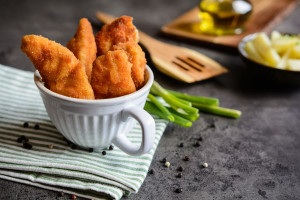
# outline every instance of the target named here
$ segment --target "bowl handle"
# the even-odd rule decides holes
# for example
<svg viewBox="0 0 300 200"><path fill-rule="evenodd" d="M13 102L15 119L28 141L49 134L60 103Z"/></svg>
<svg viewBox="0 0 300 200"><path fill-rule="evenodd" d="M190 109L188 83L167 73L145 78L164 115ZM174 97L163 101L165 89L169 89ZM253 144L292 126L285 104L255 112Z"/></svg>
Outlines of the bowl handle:
<svg viewBox="0 0 300 200"><path fill-rule="evenodd" d="M150 151L153 146L155 135L155 122L151 115L143 109L139 107L133 105L125 108L122 112L122 116L125 121L129 116L130 116L137 120L140 124L142 129L142 141L140 146L137 146L129 141L125 133L121 133L116 136L113 140L112 142L123 151L128 154L130 155L137 156L144 154Z"/></svg>

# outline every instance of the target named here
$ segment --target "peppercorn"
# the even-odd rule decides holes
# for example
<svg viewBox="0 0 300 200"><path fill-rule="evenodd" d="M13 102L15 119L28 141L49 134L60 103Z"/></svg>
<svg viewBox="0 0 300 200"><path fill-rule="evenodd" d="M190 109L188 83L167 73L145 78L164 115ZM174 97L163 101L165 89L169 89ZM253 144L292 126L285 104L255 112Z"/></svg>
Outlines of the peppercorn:
<svg viewBox="0 0 300 200"><path fill-rule="evenodd" d="M165 163L167 161L166 158L163 158L162 162Z"/></svg>
<svg viewBox="0 0 300 200"><path fill-rule="evenodd" d="M178 173L177 176L177 178L181 178L182 177L182 173Z"/></svg>
<svg viewBox="0 0 300 200"><path fill-rule="evenodd" d="M199 147L201 145L199 141L197 141L194 145L195 147Z"/></svg>
<svg viewBox="0 0 300 200"><path fill-rule="evenodd" d="M32 149L32 144L30 142L26 142L24 143L23 144L23 148L28 149Z"/></svg>
<svg viewBox="0 0 300 200"><path fill-rule="evenodd" d="M28 122L24 122L23 127L28 128L29 127L29 123Z"/></svg>
<svg viewBox="0 0 300 200"><path fill-rule="evenodd" d="M38 130L40 128L38 124L37 123L34 127L34 129Z"/></svg>
<svg viewBox="0 0 300 200"><path fill-rule="evenodd" d="M207 169L208 165L207 163L203 163L202 165L205 169L206 167Z"/></svg>
<svg viewBox="0 0 300 200"><path fill-rule="evenodd" d="M17 140L18 143L21 143L23 140L20 136Z"/></svg>
<svg viewBox="0 0 300 200"><path fill-rule="evenodd" d="M93 148L89 148L88 152L89 151L91 153L95 150Z"/></svg>
<svg viewBox="0 0 300 200"><path fill-rule="evenodd" d="M201 135L198 139L199 141L203 141L203 137Z"/></svg>
<svg viewBox="0 0 300 200"><path fill-rule="evenodd" d="M102 151L102 155L106 155L106 151Z"/></svg>
<svg viewBox="0 0 300 200"><path fill-rule="evenodd" d="M189 156L185 156L184 160L187 161L191 160L190 159L190 157Z"/></svg>
<svg viewBox="0 0 300 200"><path fill-rule="evenodd" d="M184 169L181 165L180 168L179 166L177 170L182 172Z"/></svg>
<svg viewBox="0 0 300 200"><path fill-rule="evenodd" d="M148 173L150 174L154 174L154 169L150 169Z"/></svg>
<svg viewBox="0 0 300 200"><path fill-rule="evenodd" d="M184 147L184 143L180 143L179 146L180 147Z"/></svg>
<svg viewBox="0 0 300 200"><path fill-rule="evenodd" d="M113 150L114 148L113 144L112 146L111 144L109 147L109 150Z"/></svg>
<svg viewBox="0 0 300 200"><path fill-rule="evenodd" d="M23 135L21 136L17 139L18 144L19 143L22 143L25 139L25 142L28 142L29 140L30 139L26 138L27 137Z"/></svg>
<svg viewBox="0 0 300 200"><path fill-rule="evenodd" d="M182 188L178 188L174 191L177 193L181 193L183 191Z"/></svg>
<svg viewBox="0 0 300 200"><path fill-rule="evenodd" d="M165 162L165 165L168 169L170 166L170 162Z"/></svg>

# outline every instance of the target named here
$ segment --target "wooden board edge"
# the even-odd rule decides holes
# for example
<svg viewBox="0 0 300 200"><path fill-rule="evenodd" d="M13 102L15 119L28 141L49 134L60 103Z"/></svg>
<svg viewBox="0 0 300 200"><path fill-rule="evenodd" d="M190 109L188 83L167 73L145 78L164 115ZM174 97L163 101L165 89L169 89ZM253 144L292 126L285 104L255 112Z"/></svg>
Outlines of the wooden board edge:
<svg viewBox="0 0 300 200"><path fill-rule="evenodd" d="M299 0L295 0L293 1L292 1L282 10L280 14L275 17L275 19L274 19L267 24L262 30L262 32L266 32L269 33L272 29L274 27L282 22L285 17L293 11L300 2Z"/></svg>

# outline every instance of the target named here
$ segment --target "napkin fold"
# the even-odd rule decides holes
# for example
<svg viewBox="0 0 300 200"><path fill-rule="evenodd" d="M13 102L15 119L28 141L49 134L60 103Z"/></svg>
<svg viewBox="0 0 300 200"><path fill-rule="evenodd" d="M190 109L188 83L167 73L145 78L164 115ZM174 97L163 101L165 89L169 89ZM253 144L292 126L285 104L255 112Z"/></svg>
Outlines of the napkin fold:
<svg viewBox="0 0 300 200"><path fill-rule="evenodd" d="M72 149L67 143L49 119L41 98L33 80L33 73L12 68L0 64L0 178L36 186L57 191L62 191L84 197L95 199L119 199L124 195L137 192L145 179L154 154L161 137L167 125L167 121L154 117L156 125L156 133L154 145L150 152L139 157L129 156L116 147L112 150L107 150L105 156L100 153L90 153L86 150L82 149ZM133 143L140 144L142 138L140 125L137 123L132 130L128 133L128 137ZM24 149L22 143L18 143L17 140L22 135L26 136L32 144L32 149ZM29 128L23 126L23 122L29 122ZM33 128L37 124L39 125L39 129ZM49 148L50 144L54 148Z"/></svg>

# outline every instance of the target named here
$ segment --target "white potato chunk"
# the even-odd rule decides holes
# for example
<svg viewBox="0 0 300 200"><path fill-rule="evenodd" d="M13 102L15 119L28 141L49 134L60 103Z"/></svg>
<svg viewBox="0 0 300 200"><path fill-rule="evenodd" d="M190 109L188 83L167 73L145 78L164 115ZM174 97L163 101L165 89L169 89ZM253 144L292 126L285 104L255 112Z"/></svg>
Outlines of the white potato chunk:
<svg viewBox="0 0 300 200"><path fill-rule="evenodd" d="M294 46L291 52L290 58L299 59L300 59L300 42L298 45Z"/></svg>
<svg viewBox="0 0 300 200"><path fill-rule="evenodd" d="M268 62L270 66L275 67L280 60L280 56L278 54L275 50L271 48L272 43L271 42L267 35L264 33L259 33L252 41L255 48L264 59Z"/></svg>
<svg viewBox="0 0 300 200"><path fill-rule="evenodd" d="M300 59L288 59L287 62L287 69L289 70L296 71L300 71Z"/></svg>
<svg viewBox="0 0 300 200"><path fill-rule="evenodd" d="M298 38L294 37L287 38L283 37L281 38L276 40L272 42L272 46L277 52L278 53L284 53L289 49L293 48L297 43L299 41Z"/></svg>
<svg viewBox="0 0 300 200"><path fill-rule="evenodd" d="M247 42L244 47L244 51L245 50L247 54L250 59L255 61L259 63L268 65L268 64L259 54L256 50L252 42Z"/></svg>
<svg viewBox="0 0 300 200"><path fill-rule="evenodd" d="M292 50L293 49L289 49L289 51L288 49L284 55L283 55L281 59L276 66L276 68L282 69L286 69L287 64L287 60L289 57Z"/></svg>
<svg viewBox="0 0 300 200"><path fill-rule="evenodd" d="M264 50L265 52L266 50L271 48L271 42L267 35L264 33L260 33L252 40L253 44L256 49L260 54L264 54Z"/></svg>
<svg viewBox="0 0 300 200"><path fill-rule="evenodd" d="M272 42L282 37L280 33L277 31L272 31L271 36L271 40Z"/></svg>
<svg viewBox="0 0 300 200"><path fill-rule="evenodd" d="M275 67L280 69L297 70L297 72L300 68L299 64L300 56L300 34L296 35L281 34L277 31L272 31L270 38L264 33L258 33L252 41L249 41L245 44L244 49L250 59L262 64L272 67Z"/></svg>

